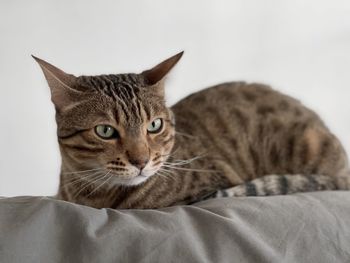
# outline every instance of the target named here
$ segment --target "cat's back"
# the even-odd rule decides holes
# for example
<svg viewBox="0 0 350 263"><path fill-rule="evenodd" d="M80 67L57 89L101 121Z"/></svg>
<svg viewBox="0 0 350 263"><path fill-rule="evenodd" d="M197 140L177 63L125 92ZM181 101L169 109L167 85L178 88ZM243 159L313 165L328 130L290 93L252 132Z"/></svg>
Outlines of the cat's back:
<svg viewBox="0 0 350 263"><path fill-rule="evenodd" d="M258 84L249 84L242 82L234 82L217 85L193 94L180 101L172 107L175 115L177 136L176 140L178 145L186 145L186 153L182 152L187 158L204 152L210 155L211 161L205 160L198 165L225 171L225 174L235 174L233 182L237 183L268 174L292 174L299 173L304 174L317 173L328 174L337 169L336 165L322 164L324 158L338 159L343 161L345 157L344 152L339 142L329 131L317 114L303 105L297 100L272 89L266 85Z"/></svg>
<svg viewBox="0 0 350 263"><path fill-rule="evenodd" d="M274 126L278 126L277 120L284 123L306 120L309 122L315 122L319 125L323 125L317 114L305 107L297 100L289 96L283 94L266 85L253 83L249 84L244 82L230 82L211 87L192 94L180 101L172 107L177 119L180 123L183 121L187 122L189 117L191 122L204 122L204 124L211 126L220 120L223 121L222 126L233 125L238 129L242 129L246 132L255 125L260 122L266 123L270 118L274 121ZM234 119L234 123L229 121Z"/></svg>

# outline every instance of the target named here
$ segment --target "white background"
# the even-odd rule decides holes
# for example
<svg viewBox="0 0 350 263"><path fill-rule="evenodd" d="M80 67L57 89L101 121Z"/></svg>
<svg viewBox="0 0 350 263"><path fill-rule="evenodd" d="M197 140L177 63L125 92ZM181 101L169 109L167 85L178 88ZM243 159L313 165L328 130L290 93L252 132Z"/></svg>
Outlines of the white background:
<svg viewBox="0 0 350 263"><path fill-rule="evenodd" d="M284 92L301 99L304 103L318 112L342 141L349 153L350 146L350 1L293 0L287 1L273 0L214 0L182 0L166 1L162 0L136 1L47 1L18 1L2 0L0 6L0 196L27 195L52 195L57 190L60 160L55 132L54 109L50 101L49 91L41 71L29 54L34 54L73 74L89 74L139 72L184 49L186 54L168 79L167 93L168 103L172 104L192 92L223 81L242 80L267 83Z"/></svg>

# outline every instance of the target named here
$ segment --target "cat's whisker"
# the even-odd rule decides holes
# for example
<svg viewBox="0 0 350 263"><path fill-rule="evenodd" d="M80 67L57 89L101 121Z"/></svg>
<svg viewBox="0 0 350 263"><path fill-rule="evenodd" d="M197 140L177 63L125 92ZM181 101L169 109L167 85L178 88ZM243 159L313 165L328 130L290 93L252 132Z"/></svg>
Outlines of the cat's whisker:
<svg viewBox="0 0 350 263"><path fill-rule="evenodd" d="M209 153L207 152L203 153L202 153L197 156L194 157L189 159L179 159L173 160L173 162L168 161L170 162L164 161L163 163L167 165L181 166L184 165L188 164L196 160L200 159L204 157Z"/></svg>
<svg viewBox="0 0 350 263"><path fill-rule="evenodd" d="M178 167L170 165L165 165L164 163L163 167L166 168L180 170L188 171L201 172L218 172L215 170L207 170L187 168L182 167Z"/></svg>
<svg viewBox="0 0 350 263"><path fill-rule="evenodd" d="M159 155L163 157L166 156L167 157L172 156L176 153L177 153L180 148L181 147L177 147L176 149L168 154L161 155Z"/></svg>
<svg viewBox="0 0 350 263"><path fill-rule="evenodd" d="M76 178L74 178L70 179L72 180L66 180L68 181L64 184L60 186L62 187L65 187L69 185L73 185L79 182L84 181L90 177L92 177L99 174L101 172L97 172L90 174L80 177Z"/></svg>
<svg viewBox="0 0 350 263"><path fill-rule="evenodd" d="M88 172L93 171L102 170L105 168L94 168L96 169L85 170L70 172L66 172L62 173L65 175L74 174L79 174Z"/></svg>
<svg viewBox="0 0 350 263"><path fill-rule="evenodd" d="M112 176L113 178L113 174L111 175L97 187L86 196L88 197L98 190L100 188L108 181L109 181L109 178L110 180ZM102 180L108 176L111 172L111 170L109 170L102 178Z"/></svg>
<svg viewBox="0 0 350 263"><path fill-rule="evenodd" d="M157 176L160 175L164 176L162 177L170 178L175 181L175 179L173 175L167 173L161 172L157 173Z"/></svg>
<svg viewBox="0 0 350 263"><path fill-rule="evenodd" d="M74 196L75 199L78 195L79 196L80 193L88 187L92 185L103 177L106 174L101 174L103 175L99 175L95 176L98 177L94 180L91 180L89 181L80 188L79 189Z"/></svg>
<svg viewBox="0 0 350 263"><path fill-rule="evenodd" d="M67 180L73 180L77 178L84 178L85 176L89 176L89 175L98 173L101 171L97 170L93 170L95 171L90 171L82 173L72 174L61 174L64 175L66 181ZM103 170L102 168L101 170ZM67 178L69 179L66 179Z"/></svg>
<svg viewBox="0 0 350 263"><path fill-rule="evenodd" d="M197 156L190 159L186 160L173 160L176 162L164 162L164 164L169 165L176 165L174 166L184 165L188 164L194 161L204 157L205 156Z"/></svg>
<svg viewBox="0 0 350 263"><path fill-rule="evenodd" d="M164 181L175 180L171 177L165 176L166 175L159 174L160 177L164 179Z"/></svg>
<svg viewBox="0 0 350 263"><path fill-rule="evenodd" d="M76 174L70 175L68 176L73 178L63 178L62 180L65 184L61 186L69 185L67 184L73 184L77 182L86 180L88 178L99 174L102 171L95 171L85 174Z"/></svg>
<svg viewBox="0 0 350 263"><path fill-rule="evenodd" d="M174 181L176 180L175 177L175 173L174 175L173 171L171 171L163 169L159 169L157 173L164 175L166 177L168 177L174 180Z"/></svg>
<svg viewBox="0 0 350 263"><path fill-rule="evenodd" d="M172 175L166 174L160 173L162 172L157 172L155 175L159 176L167 180L170 179L175 181L175 179Z"/></svg>
<svg viewBox="0 0 350 263"><path fill-rule="evenodd" d="M75 198L79 196L79 194L83 192L86 188L92 186L94 182L99 180L99 179L104 176L100 174L100 175L96 176L99 178L93 177L96 179L94 180L90 180L81 185L80 187L76 188L76 189L75 193L73 197Z"/></svg>
<svg viewBox="0 0 350 263"><path fill-rule="evenodd" d="M202 153L201 153L196 156L189 159L176 159L173 161L186 161L199 158L202 158L208 155L208 152L204 152Z"/></svg>
<svg viewBox="0 0 350 263"><path fill-rule="evenodd" d="M175 175L174 172L175 171L168 170L161 168L158 170L164 172L168 174Z"/></svg>
<svg viewBox="0 0 350 263"><path fill-rule="evenodd" d="M90 174L92 175L85 177L87 178L82 178L82 180L80 181L82 181L81 185L77 186L78 189L76 190L79 190L83 188L84 186L89 185L91 181L97 177L100 177L101 173L102 172L96 172L98 173Z"/></svg>

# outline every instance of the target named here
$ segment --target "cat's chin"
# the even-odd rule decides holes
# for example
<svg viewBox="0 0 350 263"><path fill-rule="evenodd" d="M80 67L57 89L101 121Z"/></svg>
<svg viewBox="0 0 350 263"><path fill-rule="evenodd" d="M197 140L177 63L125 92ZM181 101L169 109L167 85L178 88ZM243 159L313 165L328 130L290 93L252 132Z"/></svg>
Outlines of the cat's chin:
<svg viewBox="0 0 350 263"><path fill-rule="evenodd" d="M140 175L138 176L137 176L131 179L128 185L131 186L142 184L144 182L148 179L149 179L149 176L146 176Z"/></svg>
<svg viewBox="0 0 350 263"><path fill-rule="evenodd" d="M115 179L112 182L112 184L126 186L134 186L139 185L143 183L148 179L151 177L149 176L139 175L130 179L113 178Z"/></svg>

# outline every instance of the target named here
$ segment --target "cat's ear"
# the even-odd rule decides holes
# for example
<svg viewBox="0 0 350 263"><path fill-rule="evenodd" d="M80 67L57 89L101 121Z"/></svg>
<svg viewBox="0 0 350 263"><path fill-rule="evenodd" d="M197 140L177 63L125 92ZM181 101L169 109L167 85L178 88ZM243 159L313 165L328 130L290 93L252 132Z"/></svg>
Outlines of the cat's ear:
<svg viewBox="0 0 350 263"><path fill-rule="evenodd" d="M66 107L74 103L74 98L79 95L80 92L74 89L76 78L74 75L68 74L47 62L32 55L32 56L37 62L40 66L42 70L50 88L51 92L51 99L55 106L56 110L63 111L65 107Z"/></svg>
<svg viewBox="0 0 350 263"><path fill-rule="evenodd" d="M164 78L167 74L177 63L181 58L184 52L184 51L181 52L165 60L154 67L141 73L144 77L149 85L151 86L156 84L163 80Z"/></svg>

